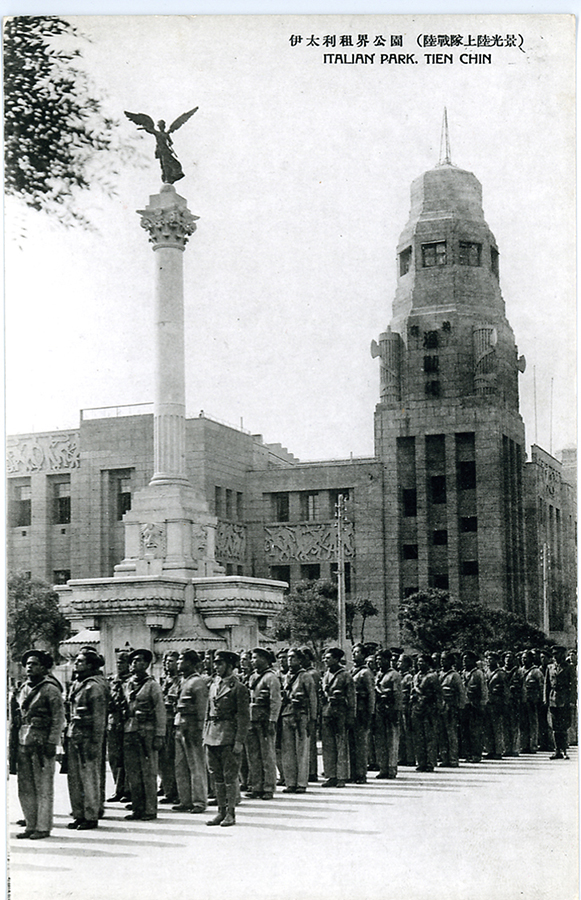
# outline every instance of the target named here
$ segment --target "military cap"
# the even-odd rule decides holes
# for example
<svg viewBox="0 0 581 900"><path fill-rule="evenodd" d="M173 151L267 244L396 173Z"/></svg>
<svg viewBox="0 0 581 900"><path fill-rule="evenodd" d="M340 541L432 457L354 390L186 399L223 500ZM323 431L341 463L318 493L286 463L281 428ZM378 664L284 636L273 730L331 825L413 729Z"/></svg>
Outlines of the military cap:
<svg viewBox="0 0 581 900"><path fill-rule="evenodd" d="M252 653L260 655L264 657L271 664L273 660L273 655L269 649L261 647L257 647L252 650Z"/></svg>
<svg viewBox="0 0 581 900"><path fill-rule="evenodd" d="M164 653L164 659L169 658L177 658L181 655L180 654L177 650L169 650Z"/></svg>
<svg viewBox="0 0 581 900"><path fill-rule="evenodd" d="M287 656L289 652L289 648L282 648L276 653L276 657L279 658L286 656Z"/></svg>
<svg viewBox="0 0 581 900"><path fill-rule="evenodd" d="M82 646L79 651L79 655L83 655L92 666L96 669L103 667L105 663L104 657L92 646Z"/></svg>
<svg viewBox="0 0 581 900"><path fill-rule="evenodd" d="M330 655L335 659L340 660L344 655L343 650L339 647L329 647L323 652Z"/></svg>
<svg viewBox="0 0 581 900"><path fill-rule="evenodd" d="M22 665L25 666L29 658L36 657L41 665L45 668L48 669L52 668L54 661L52 655L47 651L33 648L24 653L21 660Z"/></svg>
<svg viewBox="0 0 581 900"><path fill-rule="evenodd" d="M150 665L153 659L153 654L149 649L143 648L132 650L132 652L129 655L129 662L131 663L135 658L139 656L144 658L147 664Z"/></svg>
<svg viewBox="0 0 581 900"><path fill-rule="evenodd" d="M219 650L215 653L214 660L215 662L220 661L224 661L226 664L235 668L239 665L239 656L235 652L226 650Z"/></svg>
<svg viewBox="0 0 581 900"><path fill-rule="evenodd" d="M200 656L195 650L191 649L187 649L181 652L181 658L185 660L189 663L194 666L198 665L200 661Z"/></svg>

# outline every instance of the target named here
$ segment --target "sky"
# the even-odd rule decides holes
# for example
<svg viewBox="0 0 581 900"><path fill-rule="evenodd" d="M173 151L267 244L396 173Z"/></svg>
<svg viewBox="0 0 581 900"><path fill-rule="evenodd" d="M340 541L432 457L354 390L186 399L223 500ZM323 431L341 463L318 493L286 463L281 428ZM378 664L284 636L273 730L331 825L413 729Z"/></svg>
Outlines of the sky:
<svg viewBox="0 0 581 900"><path fill-rule="evenodd" d="M438 163L442 112L447 106L453 163L474 173L482 184L484 213L501 252L501 287L519 350L528 363L519 383L528 444L536 442L554 453L575 442L575 189L573 29L566 17L184 16L73 17L88 39L83 50L85 65L128 141L135 140L135 127L123 119L123 109L170 121L195 105L200 109L173 138L187 177L175 185L200 221L184 253L187 415L205 414L282 444L303 460L373 455L373 412L379 396L379 362L370 357L369 345L389 324L396 282L395 247L409 215L409 191L412 180ZM153 156L153 137L139 136L139 165L128 165L118 178L113 200L92 189L82 203L98 230L64 229L46 217L6 204L7 230L24 236L6 243L6 424L8 434L77 427L81 408L150 402L153 398L153 255L136 213L160 187L160 170ZM453 64L428 63L417 36L429 34L522 34L522 48L494 47L491 65L463 65L456 47ZM372 65L323 63L323 52L363 52L361 48L307 46L309 35L337 35L402 36L401 54L415 54L416 64L379 64L382 47L362 48L376 55Z"/></svg>

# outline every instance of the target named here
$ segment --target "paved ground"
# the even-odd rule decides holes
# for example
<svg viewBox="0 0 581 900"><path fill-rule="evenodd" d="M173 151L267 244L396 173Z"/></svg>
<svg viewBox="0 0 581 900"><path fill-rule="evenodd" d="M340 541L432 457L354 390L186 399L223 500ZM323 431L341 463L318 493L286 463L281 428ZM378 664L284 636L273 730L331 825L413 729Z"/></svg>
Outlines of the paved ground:
<svg viewBox="0 0 581 900"><path fill-rule="evenodd" d="M125 810L118 804L110 805L97 831L67 832L69 807L64 776L57 776L55 829L51 838L40 842L11 840L11 900L188 900L386 900L572 900L577 897L578 849L577 824L578 779L576 750L569 761L549 761L547 754L462 766L457 770L441 770L429 775L402 768L395 782L377 782L327 791L314 784L305 796L277 794L273 801L245 800L238 809L236 828L206 828L205 817L173 812L163 807L157 822L124 822ZM20 814L14 777L9 778L9 835L15 835Z"/></svg>

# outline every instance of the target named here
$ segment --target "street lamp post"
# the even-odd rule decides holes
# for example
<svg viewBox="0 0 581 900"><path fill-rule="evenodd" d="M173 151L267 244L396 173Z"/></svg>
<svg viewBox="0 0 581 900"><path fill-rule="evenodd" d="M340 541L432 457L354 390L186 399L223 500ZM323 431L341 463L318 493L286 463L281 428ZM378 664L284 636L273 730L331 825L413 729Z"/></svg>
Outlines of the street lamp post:
<svg viewBox="0 0 581 900"><path fill-rule="evenodd" d="M337 574L338 594L337 598L338 606L338 643L345 654L346 661L350 663L351 649L347 642L346 625L345 580L345 559L343 535L343 526L345 519L345 510L346 498L344 494L339 494L337 500L336 508L337 526Z"/></svg>

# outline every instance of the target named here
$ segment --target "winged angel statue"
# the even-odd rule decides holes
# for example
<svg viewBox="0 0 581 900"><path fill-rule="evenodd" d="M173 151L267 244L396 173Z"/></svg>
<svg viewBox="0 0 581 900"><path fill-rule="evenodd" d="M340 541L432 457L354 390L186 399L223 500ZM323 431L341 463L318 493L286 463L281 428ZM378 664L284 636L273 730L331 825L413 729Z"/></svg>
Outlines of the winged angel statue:
<svg viewBox="0 0 581 900"><path fill-rule="evenodd" d="M180 115L166 131L164 119L157 122L157 129L151 117L145 114L137 114L125 111L125 116L138 126L138 130L142 130L154 135L156 142L155 156L160 162L162 173L162 182L171 184L184 177L183 169L173 149L173 142L170 135L183 125L197 111L198 106Z"/></svg>

